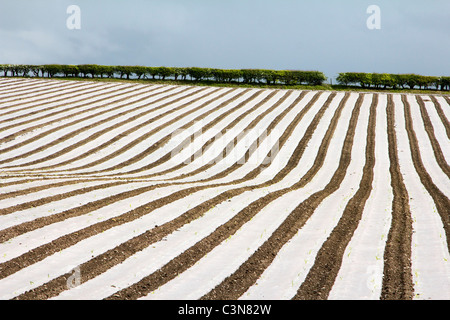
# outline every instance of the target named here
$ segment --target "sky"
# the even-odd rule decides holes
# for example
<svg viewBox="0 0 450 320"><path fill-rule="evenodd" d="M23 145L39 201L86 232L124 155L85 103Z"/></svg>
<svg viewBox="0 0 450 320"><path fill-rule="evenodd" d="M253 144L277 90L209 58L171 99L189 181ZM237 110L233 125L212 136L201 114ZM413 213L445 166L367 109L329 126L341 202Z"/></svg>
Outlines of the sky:
<svg viewBox="0 0 450 320"><path fill-rule="evenodd" d="M341 0L127 0L0 0L0 64L83 64L206 67L231 69L256 68L283 70L316 70L324 72L329 78L335 78L339 72L411 73L439 76L450 76L450 0ZM69 29L66 21L75 17L66 10L71 5L77 5L80 9L79 20L81 29ZM369 29L366 22L375 17L379 23L380 29ZM380 10L379 16L375 16L366 9L375 4Z"/></svg>

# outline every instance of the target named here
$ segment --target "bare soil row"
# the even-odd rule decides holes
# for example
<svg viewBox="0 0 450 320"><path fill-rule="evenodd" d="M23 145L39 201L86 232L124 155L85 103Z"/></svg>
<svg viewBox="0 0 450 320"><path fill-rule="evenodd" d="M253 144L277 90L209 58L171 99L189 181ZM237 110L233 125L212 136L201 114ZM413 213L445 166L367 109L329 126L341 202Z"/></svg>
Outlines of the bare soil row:
<svg viewBox="0 0 450 320"><path fill-rule="evenodd" d="M201 262L246 226L252 224L265 209L288 194L310 190L253 252L249 253L237 268L201 295L199 299L239 299L258 282L280 253L308 223L325 200L347 186L343 183L350 174L349 169L357 150L363 159L359 184L349 199L341 199L346 206L315 256L314 261L292 299L313 300L328 299L344 260L346 249L363 220L369 197L373 194L376 163L377 110L384 107L387 125L387 140L392 197L389 232L383 254L383 271L379 299L392 300L411 300L418 289L413 279L413 262L414 208L410 207L409 185L404 180L406 173L400 161L399 152L410 152L415 174L420 178L417 182L433 200L447 240L450 236L450 203L445 181L437 183L436 179L448 179L450 171L447 161L449 146L442 133L449 137L450 127L444 111L450 104L449 98L414 96L425 134L417 136L410 97L400 94L401 104L394 102L395 94L317 92L288 90L240 89L144 86L109 87L109 92L72 83L11 81L0 84L0 112L12 117L0 124L0 132L17 128L17 132L5 136L0 141L0 219L22 217L53 205L57 213L46 213L0 229L0 248L41 230L50 230L66 223L86 218L80 227L49 241L30 238L26 244L32 249L0 261L0 284L22 279L24 273L63 252L69 252L89 239L98 238L153 216L163 222L151 226L144 224L140 233L127 235L124 241L92 256L85 252L76 254L81 272L80 287L88 284L156 245L166 241L195 222L207 221L213 209L228 203L239 209L232 214L224 211L231 218L216 225L204 225L210 232L197 239L184 251L173 254L170 261L102 298L107 299L142 299L163 287ZM203 123L196 133L218 128L218 133L225 134L250 116L254 118L243 127L246 133L264 124L266 132L250 141L241 157L225 165L230 147L224 148L214 161L196 167L192 166L217 141L212 138L195 147L186 160L168 166L175 148L166 147L176 129L193 129L196 123ZM55 276L19 287L12 299L50 299L70 291L66 283L73 275L72 271L58 272L48 269ZM281 129L276 148L269 148L265 158L280 159L283 164L270 176L272 166L263 161L250 165L250 160L270 133ZM111 217L87 223L89 217L124 200L134 201L152 191L172 190L127 209L120 207ZM400 107L404 114L409 150L398 149L399 126L394 117ZM57 160L123 127L127 130L70 159ZM171 218L163 219L158 214L164 207L192 199L192 208L178 207ZM443 174L437 178L429 169L424 157L432 157ZM87 197L88 202L70 207L58 207L76 197ZM260 196L240 206L239 199L248 192L259 192ZM431 145L432 154L424 154L419 145L423 138ZM20 96L32 97L24 108L20 108ZM201 174L216 168L221 168L206 178L197 179ZM300 168L307 157L313 157L309 168ZM364 141L357 136L358 125L365 131ZM51 134L58 134L58 139L41 144ZM66 98L58 98L57 90L68 90ZM71 145L66 144L86 132L90 133ZM78 95L81 100L75 103L63 101ZM140 136L129 137L145 128L150 128ZM194 143L194 133L183 144ZM133 150L139 150L130 157L120 158ZM320 144L312 146L315 137L321 137ZM368 113L367 124L360 116L364 112ZM2 92L10 99L2 105ZM435 108L435 118L429 114L430 106ZM37 199L30 197L39 193L47 194ZM70 191L58 192L65 187L74 187ZM59 151L45 151L60 145ZM29 150L11 156L15 150ZM379 102L382 95L386 97L386 104ZM441 134L435 130L437 125L442 126ZM121 147L113 149L117 142L123 143ZM45 116L57 117L46 122ZM153 171L164 163L164 169ZM58 104L46 108L49 102ZM448 241L445 250L450 252Z"/></svg>

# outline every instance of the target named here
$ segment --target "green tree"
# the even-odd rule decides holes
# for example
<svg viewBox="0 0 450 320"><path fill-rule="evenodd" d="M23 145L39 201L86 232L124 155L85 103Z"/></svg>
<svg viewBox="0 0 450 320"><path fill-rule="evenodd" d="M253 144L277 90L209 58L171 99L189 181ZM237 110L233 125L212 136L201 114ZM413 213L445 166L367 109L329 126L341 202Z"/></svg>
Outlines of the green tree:
<svg viewBox="0 0 450 320"><path fill-rule="evenodd" d="M40 77L42 73L42 77L43 75L43 66L39 65L31 65L30 64L29 69L33 77Z"/></svg>
<svg viewBox="0 0 450 320"><path fill-rule="evenodd" d="M110 66L102 65L98 65L97 67L97 71L99 75L103 78L105 76L108 78L112 78L114 75L114 67Z"/></svg>
<svg viewBox="0 0 450 320"><path fill-rule="evenodd" d="M10 72L11 71L10 66L9 64L4 64L0 65L0 71L3 72L3 76L6 77L8 77L8 72Z"/></svg>
<svg viewBox="0 0 450 320"><path fill-rule="evenodd" d="M134 66L130 67L130 69L131 73L134 73L140 80L143 77L145 77L146 73L147 72L146 67L140 66Z"/></svg>
<svg viewBox="0 0 450 320"><path fill-rule="evenodd" d="M187 68L178 67L174 67L173 70L173 75L175 80L177 81L180 76L182 80L186 80L187 74L188 76L188 72Z"/></svg>
<svg viewBox="0 0 450 320"><path fill-rule="evenodd" d="M188 74L191 78L194 81L198 81L205 80L211 77L211 69L205 68L192 67L188 69Z"/></svg>
<svg viewBox="0 0 450 320"><path fill-rule="evenodd" d="M67 77L71 76L74 77L78 76L79 72L78 66L74 65L62 65L61 68L61 72L65 75L63 76Z"/></svg>
<svg viewBox="0 0 450 320"><path fill-rule="evenodd" d="M49 65L44 65L42 69L45 74L45 72L47 73L47 77L51 78L60 73L62 73L62 66L58 64L47 64Z"/></svg>
<svg viewBox="0 0 450 320"><path fill-rule="evenodd" d="M262 82L260 81L264 79L264 71L263 71L259 69L241 69L242 76L244 83L248 83L246 84L253 83L257 83Z"/></svg>
<svg viewBox="0 0 450 320"><path fill-rule="evenodd" d="M372 81L371 78L371 74L367 73L357 73L357 78L360 85L363 88L369 87Z"/></svg>
<svg viewBox="0 0 450 320"><path fill-rule="evenodd" d="M381 83L384 87L385 90L388 87L393 87L395 84L394 80L391 76L390 74L385 73L381 74L381 79L380 77Z"/></svg>
<svg viewBox="0 0 450 320"><path fill-rule="evenodd" d="M323 84L323 82L327 79L325 75L321 72L317 71L306 71L305 74L306 76L306 80L309 85L311 85L315 86Z"/></svg>
<svg viewBox="0 0 450 320"><path fill-rule="evenodd" d="M349 73L339 73L336 79L339 84L341 85L348 86L351 82L350 83L350 78L348 74Z"/></svg>
<svg viewBox="0 0 450 320"><path fill-rule="evenodd" d="M167 77L174 76L175 72L174 68L166 67L158 67L157 70L157 74L158 76L161 80L165 80L166 78Z"/></svg>
<svg viewBox="0 0 450 320"><path fill-rule="evenodd" d="M114 73L120 74L119 75L120 79L122 79L125 75L126 79L130 79L130 77L133 73L133 67L129 66L115 66L114 69Z"/></svg>
<svg viewBox="0 0 450 320"><path fill-rule="evenodd" d="M279 71L271 70L261 70L261 77L268 85L272 85L276 83L277 81L283 77L283 72Z"/></svg>
<svg viewBox="0 0 450 320"><path fill-rule="evenodd" d="M147 77L145 78L152 77L153 80L155 80L155 78L158 74L158 68L156 67L145 67L145 75L143 76Z"/></svg>
<svg viewBox="0 0 450 320"><path fill-rule="evenodd" d="M418 83L418 76L414 74L406 74L405 76L406 84L410 89L414 89L414 88Z"/></svg>
<svg viewBox="0 0 450 320"><path fill-rule="evenodd" d="M296 80L293 72L288 70L283 70L278 72L279 77L279 81L285 84L286 85L292 85Z"/></svg>
<svg viewBox="0 0 450 320"><path fill-rule="evenodd" d="M405 89L405 87L407 84L408 75L402 74L391 74L391 78L393 79L394 87L400 87L403 89Z"/></svg>
<svg viewBox="0 0 450 320"><path fill-rule="evenodd" d="M442 76L443 77L440 77L439 81L440 85L440 89L443 91L446 90L450 90L450 77L446 77Z"/></svg>

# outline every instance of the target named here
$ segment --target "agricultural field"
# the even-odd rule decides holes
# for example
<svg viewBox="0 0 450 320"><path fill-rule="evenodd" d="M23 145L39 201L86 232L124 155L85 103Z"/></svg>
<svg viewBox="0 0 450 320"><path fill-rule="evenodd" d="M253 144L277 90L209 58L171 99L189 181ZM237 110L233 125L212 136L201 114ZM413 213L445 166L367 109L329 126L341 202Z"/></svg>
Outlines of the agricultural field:
<svg viewBox="0 0 450 320"><path fill-rule="evenodd" d="M83 81L30 78L0 78L0 299L206 299L249 299L253 300L324 299L450 299L450 142L450 96L444 95L341 91L327 91Z"/></svg>

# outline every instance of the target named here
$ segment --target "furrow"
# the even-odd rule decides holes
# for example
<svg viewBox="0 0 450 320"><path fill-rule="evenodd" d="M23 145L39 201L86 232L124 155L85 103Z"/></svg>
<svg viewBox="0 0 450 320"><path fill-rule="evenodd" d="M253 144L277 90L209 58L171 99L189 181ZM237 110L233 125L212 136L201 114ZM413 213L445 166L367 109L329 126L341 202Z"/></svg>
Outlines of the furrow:
<svg viewBox="0 0 450 320"><path fill-rule="evenodd" d="M338 223L320 249L315 259L314 263L294 298L298 298L314 300L319 299L327 299L341 266L344 252L361 219L366 202L371 192L374 173L373 170L375 163L375 150L376 110L378 103L378 95L373 95L373 102L371 106L365 153L366 162L363 169L363 175L356 193L348 202L342 215Z"/></svg>
<svg viewBox="0 0 450 320"><path fill-rule="evenodd" d="M5 98L0 104L7 103L14 101L26 99L30 96L33 97L44 96L57 90L68 88L77 87L87 85L82 83L74 82L69 82L65 83L55 82L51 83L44 81L44 82L29 84L24 84L18 87L23 89L12 90L5 92L1 92L1 96ZM12 106L1 106L0 110L9 109ZM17 85L12 87L17 89Z"/></svg>
<svg viewBox="0 0 450 320"><path fill-rule="evenodd" d="M391 222L392 192L389 169L388 142L387 134L386 111L387 95L380 93L376 116L377 120L375 137L374 174L371 193L367 201L359 224L345 250L339 272L328 296L328 300L341 300L345 299L356 300L376 300L380 298L383 273L383 253L385 248L387 236Z"/></svg>
<svg viewBox="0 0 450 320"><path fill-rule="evenodd" d="M343 138L340 131L344 131L350 117L351 108L346 108L339 125L336 129L339 134L333 136L333 140L329 142L330 149L327 153L324 164L311 181L301 188L295 188L281 189L281 195L261 208L258 213L254 216L233 234L198 261L191 267L166 284L144 297L144 299L178 299L184 295L187 299L197 299L207 293L232 273L256 251L281 224L294 208L312 193L323 188L329 178L327 172L335 169L335 151L340 151L338 146L342 146ZM318 147L321 143L335 109L326 116L328 120L317 127L318 132L313 135L296 170L290 173L291 182L287 186L293 186L298 181L298 177L302 177L317 159ZM274 281L275 285L268 288L274 299L284 299L275 293L276 289L283 286L282 279L286 273L286 269L270 276ZM299 264L294 260L299 257L299 249L292 257L287 257L283 264L290 271L290 262L296 266ZM276 184L263 189L261 197L271 192L278 192L279 186L286 186L286 182L275 188ZM189 289L189 284L192 278L205 279L194 288ZM258 288L264 287L263 283L258 283L254 285ZM333 207L337 204L334 198L330 203ZM251 295L248 299L255 299ZM251 194L257 192L253 190ZM186 233L185 238L189 237ZM289 279L289 288L291 284Z"/></svg>
<svg viewBox="0 0 450 320"><path fill-rule="evenodd" d="M411 253L412 219L409 204L409 197L400 169L398 151L397 136L395 130L396 123L394 113L394 104L392 95L388 95L386 111L387 115L389 152L390 165L391 183L393 194L391 227L390 228L384 253L384 266L382 288L380 300L408 300L412 299L414 289L412 280Z"/></svg>
<svg viewBox="0 0 450 320"><path fill-rule="evenodd" d="M450 298L450 223L449 112L450 98L444 95L418 95L248 88L230 88L18 79L0 79L0 222L0 299L27 300L55 299L158 300L162 299L229 300L299 299L303 300L350 299L409 300Z"/></svg>
<svg viewBox="0 0 450 320"><path fill-rule="evenodd" d="M1 128L2 136L0 142L7 142L14 139L21 134L22 134L32 131L29 128L37 129L50 124L64 120L79 114L84 111L83 108L82 110L68 116L58 117L59 112L56 112L54 117L44 116L40 116L5 126ZM83 99L80 99L76 96L67 103L66 99L62 99L63 103L55 102L56 105L52 107L47 107L44 111L60 108L64 111L63 107L73 104L78 104L87 101L89 102L68 108L70 112L73 109L77 110L81 107L87 107L90 111L92 108L92 103L99 102L128 94L134 90L132 86L128 89L120 87L110 87L115 92L121 92L115 95L111 94L110 88L106 88L98 93L95 91L88 93L87 97ZM37 105L32 105L27 109L35 108L41 106L47 106L54 103L44 102ZM94 101L88 101L92 99L103 96L105 97ZM33 113L26 113L25 116L33 115ZM41 108L36 111L40 115ZM30 127L33 122L37 123Z"/></svg>
<svg viewBox="0 0 450 320"><path fill-rule="evenodd" d="M11 148L14 148L29 144L46 136L59 130L63 129L68 126L76 124L90 118L90 116L85 117L85 114L94 114L95 110L100 108L108 104L96 105L103 100L110 100L107 95L105 97L96 101L86 102L80 105L81 108L87 107L87 110L82 109L79 111L66 117L46 120L32 126L26 126L23 128L19 127L19 128L9 132L6 136L0 139L0 143L5 143L21 137L26 137L22 141L9 148L2 150L2 152L5 152ZM126 99L125 97L123 99L110 101L110 103L117 103ZM39 133L39 131L43 131L47 126L54 126L46 131ZM34 130L35 132L31 138L27 138L27 135L33 132ZM128 94L126 91L121 94ZM64 124L64 120L69 121ZM108 112L104 110L103 112Z"/></svg>
<svg viewBox="0 0 450 320"><path fill-rule="evenodd" d="M3 79L0 86L0 93L7 93L16 90L20 90L21 88L25 88L29 87L38 86L45 84L49 84L50 80L44 79Z"/></svg>
<svg viewBox="0 0 450 320"><path fill-rule="evenodd" d="M98 158L94 161L84 165L70 168L66 170L67 172L81 170L100 165L104 169L93 171L72 173L76 175L87 175L115 170L122 168L129 164L139 160L158 150L171 138L170 133L160 138L160 132L164 129L170 128L171 125L175 126L179 125L186 126L190 126L201 119L206 116L207 112L202 110L209 107L224 98L224 102L220 103L219 106L213 109L218 109L240 98L251 90L246 90L235 92L236 89L233 89L229 92L224 92L219 96L201 103L202 97L188 101L175 110L180 110L184 112L175 116L170 120L165 121L161 124L132 141L123 146L106 156ZM144 150L140 151L129 150L140 144L142 145L145 141ZM126 160L119 156L128 151L132 158ZM160 139L151 143L151 147L145 147L149 144L147 140L152 137ZM120 163L115 163L110 167L108 167L108 162L113 159ZM196 105L187 111L182 110L192 105ZM195 116L194 120L189 120L189 116ZM186 124L183 124L182 121L190 121ZM230 93L232 96L227 98ZM196 117L196 112L199 113Z"/></svg>
<svg viewBox="0 0 450 320"><path fill-rule="evenodd" d="M251 187L242 187L235 190L229 190L218 195L185 213L175 220L159 227L154 230L149 230L137 239L135 239L135 243L141 243L146 246L147 246L153 242L153 240L149 242L144 240L150 236L154 237L156 235L157 239L161 239L165 234L169 234L184 224L196 219L213 207L223 202L231 197L236 196L251 189ZM181 191L176 194L171 195L172 201L183 198L184 196L192 194L203 189L208 190L211 188L219 186L217 185L207 185L200 188L191 188ZM117 252L116 250L105 253L110 257L113 253ZM149 207L154 208L155 201L146 206ZM167 229L170 225L175 226L171 229ZM130 253L128 248L125 254L129 253L131 255L133 252ZM128 247L127 242L122 246ZM98 258L101 259L106 260L110 258ZM147 216L148 212L145 212L145 216ZM139 246L135 248L139 251ZM102 266L97 266L101 270ZM64 290L67 288L60 288ZM102 273L103 271L98 271Z"/></svg>
<svg viewBox="0 0 450 320"><path fill-rule="evenodd" d="M26 80L22 79L4 79L1 81L0 88L0 92L14 90L17 86L22 87L20 86L25 86L42 83L45 83L45 80L31 79Z"/></svg>
<svg viewBox="0 0 450 320"><path fill-rule="evenodd" d="M106 134L111 131L127 124L139 118L158 111L162 109L156 104L160 101L167 100L180 94L180 92L171 92L175 88L171 88L161 92L157 92L147 96L134 100L122 105L122 107L128 106L132 109L127 109L123 111L115 113L109 116L105 116L96 122L92 121L89 125L74 131L66 133L64 136L58 138L58 143L48 146L57 148L55 153L52 149L46 150L43 155L34 155L39 159L18 164L6 168L18 167L22 170L33 171L42 171L43 167L33 168L25 168L31 166L54 159L83 146L88 143ZM59 146L63 141L70 146ZM82 152L76 151L75 153L78 157ZM55 167L56 165L44 167L43 169ZM152 107L142 112L139 110ZM119 133L119 138L124 136ZM118 137L114 135L113 139ZM104 139L110 142L110 139ZM51 154L46 156L47 152ZM65 161L74 161L72 159ZM91 148L87 149L92 152ZM126 119L121 120L122 117ZM156 98L156 100L151 99Z"/></svg>
<svg viewBox="0 0 450 320"><path fill-rule="evenodd" d="M76 181L69 180L65 179L56 180L55 183L53 178L46 184L47 180L43 179L27 179L25 180L20 180L0 185L2 192L0 195L0 201L6 199L10 199L31 194L51 188L55 188L72 184L77 183L84 183L94 181L95 183L95 180L88 179L84 180L76 179Z"/></svg>
<svg viewBox="0 0 450 320"><path fill-rule="evenodd" d="M78 139L78 135L74 137L77 142L57 153L56 165L52 160L54 156L48 156L44 159L52 162L44 164L37 168L30 168L28 172L41 171L47 174L54 173L63 172L62 169L57 169L59 167L69 166L69 170L77 166L77 162L88 157L98 158L99 152L103 152L105 148L113 146L126 138L130 140L136 139L132 135L140 131L145 131L147 126L154 124L157 120L162 119L174 111L179 103L195 96L202 92L201 90L192 92L185 87L183 90L164 95L160 98L145 105L153 107L145 111L138 116L133 116L127 120L118 122L113 125L102 130L97 131L85 139ZM205 97L211 94L215 94L214 91L209 91L203 96ZM74 147L82 148L79 152L74 152ZM109 136L98 141L95 141L103 135ZM122 125L126 127L121 129ZM57 170L49 170L56 168Z"/></svg>
<svg viewBox="0 0 450 320"><path fill-rule="evenodd" d="M17 196L17 191L14 195L15 197L6 201L2 201L0 211L0 216L9 215L17 211L20 211L44 205L51 202L57 201L61 199L67 198L76 194L77 195L88 193L94 190L127 183L122 181L108 183L98 182L99 181L93 182L89 181L89 185L93 184L93 186L85 187L79 187L78 185L86 184L86 182L78 182L76 183L56 183L56 189L48 190L48 186L38 191L35 190L39 188L34 188L35 192L25 194L22 196ZM48 195L48 192L52 192L52 195ZM4 240L0 235L0 241Z"/></svg>
<svg viewBox="0 0 450 320"><path fill-rule="evenodd" d="M58 93L58 97L62 96L63 105L56 102L47 101L41 104L36 104L6 113L4 119L0 119L5 125L3 131L9 130L15 127L19 127L33 123L45 119L51 119L59 115L68 113L79 108L77 106L65 107L70 104L85 99L85 97L92 98L92 93L97 93L103 90L102 94L106 94L110 92L108 87L104 86L96 88L89 86L85 86L89 89L80 89L76 92L69 95L69 92L66 98L64 93L60 92ZM15 122L7 126L6 127L6 122ZM10 116L7 119L6 116Z"/></svg>
<svg viewBox="0 0 450 320"><path fill-rule="evenodd" d="M403 108L397 108L395 115L396 118L397 140L399 150L403 150L403 152L399 152L399 161L402 174L409 197L409 202L411 213L413 233L411 239L412 244L411 259L411 265L414 288L414 299L434 299L438 297L441 299L448 299L450 292L450 284L448 276L450 269L450 256L445 232L442 221L433 199L427 191L422 183L413 163L413 157L410 151L410 141L408 136L405 113ZM423 141L428 139L427 134L423 131L415 131L415 133ZM397 95L394 101L398 106L402 106L402 102L401 97ZM419 114L411 112L411 116L417 118L418 121L421 118ZM410 101L410 110L417 109L417 105L413 107L413 101ZM426 153L431 156L433 155L432 150ZM418 128L414 125L414 131Z"/></svg>
<svg viewBox="0 0 450 320"><path fill-rule="evenodd" d="M207 294L202 297L202 299L236 299L243 295L251 285L253 285L273 260L284 244L288 242L298 231L312 215L314 211L324 199L338 189L345 176L347 167L350 163L350 157L351 149L362 100L362 95L360 95L353 111L348 130L346 135L338 168L325 188L314 193L294 209L284 221L245 263L241 264L238 270L228 277ZM306 175L296 185L297 188L304 186Z"/></svg>
<svg viewBox="0 0 450 320"><path fill-rule="evenodd" d="M212 250L220 243L236 232L239 228L257 214L257 212L269 203L288 191L288 189L283 189L271 193L253 202L238 213L231 219L219 227L211 234L175 258L158 270L150 275L145 277L140 281L127 288L120 291L109 297L112 299L134 299L140 296L146 295L177 275L192 266L195 262L199 260L206 254ZM289 163L289 169L285 170L284 172L293 170L293 166L297 164L299 160L297 156L301 155L312 134L308 129L309 132L301 140L296 151L292 156L297 159ZM314 129L317 125L313 120L309 129ZM241 193L236 194L230 193L228 197L240 195ZM320 120L321 114L318 114L314 120ZM272 179L268 185L275 183L277 179ZM336 121L340 112L337 112L337 116L332 119ZM342 111L342 106L346 103L341 103L339 110ZM276 178L281 180L280 176ZM247 191L248 187L243 190Z"/></svg>
<svg viewBox="0 0 450 320"><path fill-rule="evenodd" d="M205 125L199 130L195 132L185 140L194 143L195 138L203 134L206 132L226 117L232 115L235 117L235 121L229 122L227 126L219 132L224 133L232 128L243 116L247 115L251 112L253 112L259 108L277 94L277 92L273 91L266 97L264 99L242 114L238 115L233 114L236 111L241 111L242 107L249 104L252 100L246 100L227 111L216 117L210 122ZM162 156L156 161L150 164L131 171L121 173L120 175L123 175L139 173L139 178L148 178L161 175L164 175L172 171L186 166L186 163L190 163L194 161L202 155L207 147L214 142L214 137L208 141L198 150L186 160L186 159L180 164L168 170L160 171L155 174L141 174L142 171L151 169L164 163L172 159L175 151L185 144L184 140L177 146L169 152ZM288 92L279 99L272 107L275 107L282 103L292 92ZM258 91L253 97L259 96L262 92ZM260 119L261 115L254 118ZM109 177L112 174L108 174Z"/></svg>
<svg viewBox="0 0 450 320"><path fill-rule="evenodd" d="M271 164L275 163L276 158L279 153L276 149L281 150L285 145L293 131L322 95L320 92L315 94L302 110L296 115L292 121L288 119L289 123L281 136L277 140L274 145L263 159L271 159ZM251 155L251 150L247 150L240 160L239 158L233 165L215 172L216 171L207 172L206 178L202 178L200 181L205 182L218 181L223 180L235 172L242 168L242 159L248 159ZM332 93L328 97L323 107L318 112L316 117L305 132L306 135L301 143L301 145L297 146L298 150L305 148L309 139L320 120L327 107L335 97L337 95ZM236 175L230 179L236 179L236 181L242 183L255 178L270 167L264 160L256 168L252 166L250 172L244 170L244 176ZM277 172L277 177L274 181L279 181L290 171L286 166L281 172ZM299 151L295 156L288 159L289 163L287 164L298 162L301 156ZM276 139L272 139L270 142L274 141ZM271 124L274 125L275 121Z"/></svg>
<svg viewBox="0 0 450 320"><path fill-rule="evenodd" d="M51 85L45 83L41 88L34 90L26 90L26 92L8 98L8 95L1 94L2 98L0 105L1 105L0 110L7 110L13 108L13 110L5 111L0 113L0 116L16 113L24 110L23 105L32 103L36 104L36 102L47 100L48 101L52 101L53 97L58 99L61 92L75 92L86 90L85 88L96 87L91 84L72 83L68 83L62 87L63 84L55 83ZM14 104L12 102L20 102Z"/></svg>
<svg viewBox="0 0 450 320"><path fill-rule="evenodd" d="M445 158L441 147L435 135L435 131L430 118L428 114L423 100L420 96L416 95L416 100L420 108L420 112L422 117L424 128L429 139L431 144L434 155L438 165L447 176L448 179L450 179L450 167L447 162ZM447 145L447 148L450 147L450 145Z"/></svg>
<svg viewBox="0 0 450 320"><path fill-rule="evenodd" d="M0 217L6 228L3 233L7 236L15 235L2 244L3 254L0 258L0 262L4 262L23 255L28 251L47 245L51 242L72 233L76 236L79 231L96 225L107 220L120 220L120 216L147 203L149 197L156 199L163 197L165 192L175 192L181 188L170 186L163 188L149 188L146 192L145 188L152 185L140 182L121 183L91 190L87 197L80 195L55 201L36 208L20 211L10 216ZM101 204L83 215L72 215L60 221L55 221L51 224L45 225L45 219L52 220L55 216L64 214L78 208L86 210L88 205L96 205ZM107 202L115 195L119 195L116 202ZM93 234L99 238L104 238L103 232ZM40 225L40 228L35 228L31 221L33 220ZM135 189L141 189L139 193L130 193ZM27 246L20 246L24 241ZM133 235L125 233L125 237ZM116 233L116 228L111 230Z"/></svg>
<svg viewBox="0 0 450 320"><path fill-rule="evenodd" d="M68 99L94 91L96 91L100 88L112 88L116 86L112 84L100 85L102 84L84 84L76 83L69 86L65 86L61 87L59 84L55 90L48 90L54 94L43 93L41 89L38 94L33 92L29 94L29 98L25 97L28 95L20 95L20 97L13 100L4 99L2 98L1 104L8 104L3 109L14 109L1 113L0 116L3 118L9 116L12 118L6 118L10 121L18 119L21 117L31 116L35 113L41 110L44 111L53 109L49 107L56 103L65 101ZM43 105L47 108L42 109ZM11 103L17 101L17 103Z"/></svg>
<svg viewBox="0 0 450 320"><path fill-rule="evenodd" d="M442 107L443 114L445 114L445 118L447 119L447 123L448 125L448 120L450 117L450 111L448 107ZM442 96L441 99L443 98L447 106L450 106L450 97L446 96Z"/></svg>
<svg viewBox="0 0 450 320"><path fill-rule="evenodd" d="M448 140L449 138L450 140L450 123L443 110L443 107L437 98L433 96L430 96L431 99L435 107L436 111L438 115L441 120L442 124L444 125Z"/></svg>
<svg viewBox="0 0 450 320"><path fill-rule="evenodd" d="M231 154L236 146L238 141L244 139L251 130L262 131L258 125L269 116L276 117L268 126L264 126L263 133L254 140L248 143L250 144L248 156L243 160L248 161L253 152L262 144L264 140L270 133L273 127L277 125L282 118L297 105L305 96L308 92L302 91L288 107L282 108L282 112L274 115L274 111L278 111L285 100L279 101L268 108L255 117L252 113L265 103L264 100L260 102L231 122L214 136L208 140L189 158L187 158L179 164L169 169L150 175L139 175L146 178L158 175L164 175L165 178L174 181L188 177L192 177L214 166L218 165L221 161L225 161L226 157ZM241 123L242 118L247 119L248 124L245 128L237 130L235 133L239 135L229 137L229 142L219 143L219 148L211 144L215 141L217 137L224 138L229 130ZM210 155L207 156L211 157L205 160L201 158L197 159L196 154L205 155L212 148L218 156ZM196 165L197 169L191 169L190 164ZM198 159L199 165L193 162ZM227 147L220 149L224 145ZM169 172L173 174L168 176Z"/></svg>
<svg viewBox="0 0 450 320"><path fill-rule="evenodd" d="M128 100L131 97L126 97L119 100L116 100L104 105L93 107L96 109L103 107L107 105L112 107L103 110L96 113L70 122L46 131L24 141L10 148L3 149L2 152L16 151L17 148L23 147L44 138L51 141L46 144L42 143L36 148L26 152L24 152L17 156L1 161L0 164L8 162L9 163L14 160L25 158L35 153L40 152L52 146L59 144L72 137L96 125L96 123L91 123L86 126L82 126L84 122L91 122L96 119L99 124L103 123L109 120L108 115L115 112L120 111L120 109L130 107L128 106L133 105L134 101L123 102ZM74 130L66 133L68 128L74 127L79 126ZM155 88L143 93L148 93L155 90ZM114 118L119 115L115 114L111 116ZM50 139L49 136L53 138L56 134L58 138L54 138ZM61 130L63 135L64 136L59 136ZM145 100L148 96L145 96L143 99Z"/></svg>
<svg viewBox="0 0 450 320"><path fill-rule="evenodd" d="M450 154L448 146L450 141L450 137L447 133L447 129L444 125L440 116L439 115L436 107L432 101L428 102L425 102L426 108L431 120L436 138L441 147L446 162L450 164Z"/></svg>
<svg viewBox="0 0 450 320"><path fill-rule="evenodd" d="M418 139L414 130L410 104L405 95L402 95L402 100L404 107L405 119L405 123L410 143L410 149L414 166L420 178L420 180L434 201L438 212L440 214L446 235L446 239L450 239L450 200L436 185L424 166L419 146ZM449 180L447 180L445 186L449 186ZM450 243L449 245L449 253L450 251Z"/></svg>
<svg viewBox="0 0 450 320"><path fill-rule="evenodd" d="M89 167L89 165L84 165L91 160L87 159L82 162L79 161L90 156L94 161L99 158L95 156L95 153L102 152L102 157L106 153L114 153L114 151L128 145L130 148L141 143L145 140L143 137L156 126L158 127L166 121L164 117L170 116L173 112L182 112L187 107L191 106L190 102L185 102L183 97L171 102L165 103L158 107L162 111L157 115L149 115L148 119L145 117L135 119L137 123L127 123L126 130L125 131L113 136L105 142L82 154L70 160L65 161L56 165L45 167L42 169L49 169L67 166L66 171L62 168L51 171L54 173L70 171L84 167ZM231 93L229 92L223 92L217 90L208 92L201 97L193 99L193 105L199 103L203 100L212 95L213 98L219 99ZM147 126L152 126L152 129L146 129ZM114 149L110 147L115 144ZM127 141L123 140L126 136Z"/></svg>

